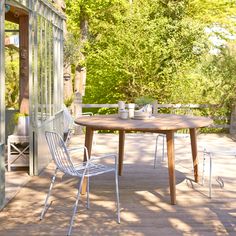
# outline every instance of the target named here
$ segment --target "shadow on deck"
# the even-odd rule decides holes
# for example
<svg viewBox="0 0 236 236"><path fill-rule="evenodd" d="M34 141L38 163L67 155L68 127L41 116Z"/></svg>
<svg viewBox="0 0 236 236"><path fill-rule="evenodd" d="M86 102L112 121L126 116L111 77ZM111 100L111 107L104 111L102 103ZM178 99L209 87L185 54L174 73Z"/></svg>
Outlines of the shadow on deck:
<svg viewBox="0 0 236 236"><path fill-rule="evenodd" d="M236 173L235 169L236 163L236 158L232 156L216 157L213 161L213 199L208 199L208 187L192 182L193 176L191 153L189 140L176 140L175 144L176 158L176 175L177 205L170 205L167 162L158 162L157 169L153 168L154 155L155 135L151 134L126 134L124 169L123 174L119 179L121 210L121 224L116 224L114 183L112 174L103 175L91 181L91 209L87 210L85 206L85 199L83 195L73 229L73 235L158 235L205 235L236 235ZM0 235L66 235L76 193L76 180L60 176L53 192L52 203L43 221L39 221L39 217L50 182L50 177L54 169L55 164L51 163L40 176L33 176L30 180L0 213L0 220L1 224ZM222 148L236 150L235 143L228 136L210 135L199 135L198 140L199 147L207 142L212 148L221 150ZM112 153L117 152L118 136L111 134L100 134L96 136L97 145L93 148L93 153ZM202 153L199 151L199 168L200 180L202 171ZM219 175L224 181L223 188L216 180ZM83 143L83 139L73 138L72 143Z"/></svg>

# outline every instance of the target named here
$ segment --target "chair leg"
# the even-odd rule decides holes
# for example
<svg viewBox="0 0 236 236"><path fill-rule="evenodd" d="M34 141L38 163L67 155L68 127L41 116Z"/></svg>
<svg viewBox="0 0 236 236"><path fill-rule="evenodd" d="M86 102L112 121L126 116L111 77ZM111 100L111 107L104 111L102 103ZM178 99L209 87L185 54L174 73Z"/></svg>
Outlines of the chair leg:
<svg viewBox="0 0 236 236"><path fill-rule="evenodd" d="M203 154L203 164L202 179L202 185L204 185L205 181L205 173L206 159L207 152L206 149L204 149Z"/></svg>
<svg viewBox="0 0 236 236"><path fill-rule="evenodd" d="M208 185L209 191L209 198L213 197L212 196L212 154L205 149L204 148L203 155L203 166L202 181L202 185L204 185L205 181L205 176L206 160L206 156L209 156L209 181Z"/></svg>
<svg viewBox="0 0 236 236"><path fill-rule="evenodd" d="M156 168L157 156L157 151L158 139L159 135L157 135L156 140L155 150L154 163L154 168Z"/></svg>
<svg viewBox="0 0 236 236"><path fill-rule="evenodd" d="M165 158L164 152L165 150L165 138L166 137L162 136L162 162L164 162Z"/></svg>
<svg viewBox="0 0 236 236"><path fill-rule="evenodd" d="M157 156L158 142L159 135L157 135L155 149L154 165L154 168L156 168L157 160ZM161 162L163 162L165 157L164 152L165 144L164 146L164 141L165 137L164 136L160 136L162 139L162 155Z"/></svg>
<svg viewBox="0 0 236 236"><path fill-rule="evenodd" d="M116 200L117 204L116 204L117 206L117 221L120 225L120 208L119 193L119 189L118 176L118 172L116 167L115 176L116 191L116 198L117 202Z"/></svg>
<svg viewBox="0 0 236 236"><path fill-rule="evenodd" d="M78 207L78 203L79 201L80 195L82 188L83 181L84 179L84 174L81 178L81 180L80 180L78 189L76 201L74 205L73 212L70 223L69 229L67 235L70 236L71 234L73 224L76 212Z"/></svg>
<svg viewBox="0 0 236 236"><path fill-rule="evenodd" d="M90 179L91 178L87 177L87 209L91 208L90 207L90 201L89 197L90 187Z"/></svg>
<svg viewBox="0 0 236 236"><path fill-rule="evenodd" d="M212 156L211 152L209 156L210 160L208 161L210 161L209 166L210 164L209 171L209 198L213 197L212 196Z"/></svg>
<svg viewBox="0 0 236 236"><path fill-rule="evenodd" d="M58 169L56 168L53 176L51 182L48 193L46 197L44 207L41 213L40 220L42 220L45 214L47 207L48 200L51 194L51 191L55 182L56 176Z"/></svg>

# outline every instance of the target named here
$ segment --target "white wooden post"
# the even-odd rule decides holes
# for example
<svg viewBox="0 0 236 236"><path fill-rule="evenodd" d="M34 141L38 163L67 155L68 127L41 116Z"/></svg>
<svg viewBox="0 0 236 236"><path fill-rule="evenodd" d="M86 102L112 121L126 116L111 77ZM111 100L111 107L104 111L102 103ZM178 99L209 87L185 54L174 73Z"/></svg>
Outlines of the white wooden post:
<svg viewBox="0 0 236 236"><path fill-rule="evenodd" d="M236 137L236 104L232 106L231 118L230 123L230 133L235 139Z"/></svg>
<svg viewBox="0 0 236 236"><path fill-rule="evenodd" d="M156 100L152 103L153 107L153 115L157 115L158 113L158 101Z"/></svg>
<svg viewBox="0 0 236 236"><path fill-rule="evenodd" d="M74 103L74 116L75 118L79 116L81 113L82 115L82 96L80 92L76 92L75 94ZM76 129L75 127L75 134L82 134L82 129L81 127L77 127Z"/></svg>

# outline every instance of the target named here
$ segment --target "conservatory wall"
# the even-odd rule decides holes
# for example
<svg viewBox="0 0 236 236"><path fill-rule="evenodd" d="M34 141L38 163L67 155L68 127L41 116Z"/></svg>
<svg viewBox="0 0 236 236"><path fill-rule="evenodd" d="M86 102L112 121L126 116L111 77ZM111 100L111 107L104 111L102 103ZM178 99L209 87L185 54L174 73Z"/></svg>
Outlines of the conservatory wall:
<svg viewBox="0 0 236 236"><path fill-rule="evenodd" d="M4 2L1 1L0 4L0 209L3 204L4 204L5 194L5 162L4 153L5 133L5 76L4 55L4 14L3 14L5 6L4 7Z"/></svg>
<svg viewBox="0 0 236 236"><path fill-rule="evenodd" d="M5 81L4 48L4 22L7 17L11 20L11 16L7 15L6 10L6 4L8 9L22 9L26 14L27 23L19 24L20 43L24 47L19 49L20 59L20 86L28 88L25 94L28 102L30 122L29 127L29 142L30 146L29 161L29 171L30 175L37 175L51 160L44 135L45 130L56 130L63 132L62 127L63 117L63 34L64 16L46 0L7 0L0 3L0 17L1 21L0 48L1 58L0 71L1 75L0 82L1 86L0 103L0 115L1 123L0 127L1 137L0 142L4 143L5 137L5 103L4 99L6 91L4 87ZM4 198L4 176L5 170L4 157L0 156L0 205Z"/></svg>

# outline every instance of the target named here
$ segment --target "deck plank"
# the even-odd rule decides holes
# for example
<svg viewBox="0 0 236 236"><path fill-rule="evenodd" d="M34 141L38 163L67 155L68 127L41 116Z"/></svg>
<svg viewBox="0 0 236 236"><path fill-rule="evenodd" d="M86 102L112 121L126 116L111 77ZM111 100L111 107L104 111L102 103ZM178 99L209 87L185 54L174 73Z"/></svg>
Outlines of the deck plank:
<svg viewBox="0 0 236 236"><path fill-rule="evenodd" d="M236 163L236 158L232 156L224 157L218 157L213 160L214 167L212 200L208 198L208 188L192 181L193 175L191 154L188 141L184 140L176 141L176 185L177 205L170 205L168 171L166 162L158 164L156 169L153 168L153 160L155 140L155 135L149 134L127 134L125 148L124 171L120 178L121 224L116 224L115 206L114 183L112 174L103 175L91 181L91 210L84 208L85 198L83 195L73 230L73 235L119 235L123 236L130 235L140 236L147 235L177 235L205 236L222 235L236 235L236 173L235 169ZM39 217L50 181L49 177L53 172L54 166L52 162L40 176L34 176L18 193L0 213L0 235L8 236L25 235L58 235L66 235L67 229L71 214L76 192L76 180L60 176L53 192L52 203L43 221L39 221ZM118 135L104 134L96 136L97 144L93 151L98 154L117 151ZM200 135L198 138L199 144L207 143L216 149L220 149L220 145L228 149L236 147L234 142L226 136L212 135ZM224 188L220 187L216 180L219 175L224 181ZM83 143L83 139L77 140L77 138L72 140L72 144ZM202 161L200 157L199 161L200 179L201 175Z"/></svg>

